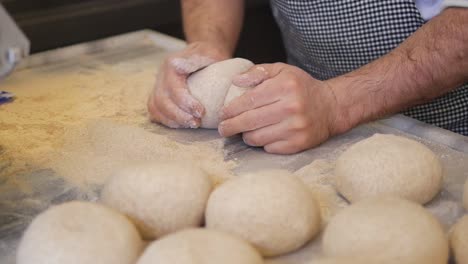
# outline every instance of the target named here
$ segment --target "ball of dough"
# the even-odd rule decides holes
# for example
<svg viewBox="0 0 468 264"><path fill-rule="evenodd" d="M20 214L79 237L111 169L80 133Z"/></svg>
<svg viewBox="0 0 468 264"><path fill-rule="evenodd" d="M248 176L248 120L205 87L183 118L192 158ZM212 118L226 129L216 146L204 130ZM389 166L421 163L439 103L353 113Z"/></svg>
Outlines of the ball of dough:
<svg viewBox="0 0 468 264"><path fill-rule="evenodd" d="M411 201L393 197L374 197L354 204L344 209L332 218L324 232L322 248L325 254L332 257L361 256L371 253L376 257L386 260L392 260L396 263L404 264L421 263L446 264L449 256L448 243L444 232L439 222L426 210L420 205Z"/></svg>
<svg viewBox="0 0 468 264"><path fill-rule="evenodd" d="M309 263L312 264L388 264L395 264L395 262L387 261L373 257L351 256L347 256L345 257L335 257L323 258L315 260Z"/></svg>
<svg viewBox="0 0 468 264"><path fill-rule="evenodd" d="M216 189L211 195L208 202L206 213L206 223L207 227L236 234L250 242L265 256L275 256L292 251L302 246L318 232L320 227L320 215L318 206L309 190L297 177L286 171L274 170L245 175L229 180Z"/></svg>
<svg viewBox="0 0 468 264"><path fill-rule="evenodd" d="M456 264L468 264L468 215L466 215L459 220L454 226L451 231L450 238L451 246L455 256Z"/></svg>
<svg viewBox="0 0 468 264"><path fill-rule="evenodd" d="M193 164L181 162L167 162L165 163L146 163L128 167L115 173L105 185L101 194L101 199L103 203L127 215L136 225L145 239L153 239L184 228L201 226L207 201L212 189L212 183L208 175L201 169Z"/></svg>
<svg viewBox="0 0 468 264"><path fill-rule="evenodd" d="M167 236L150 244L136 264L172 263L185 264L256 264L263 264L264 262L260 255L251 245L239 238L219 231L204 229L187 229Z"/></svg>
<svg viewBox="0 0 468 264"><path fill-rule="evenodd" d="M201 70L194 73L188 77L187 82L188 88L191 93L205 108L205 114L202 118L201 128L217 128L219 123L218 113L224 105L228 93L230 94L228 98L229 101L235 97L241 95L245 90L232 84L232 79L237 75L246 71L254 65L251 61L240 58L234 58L214 63ZM230 89L233 91L229 93Z"/></svg>
<svg viewBox="0 0 468 264"><path fill-rule="evenodd" d="M467 210L468 212L468 179L467 179L464 185L463 198L463 205L466 211Z"/></svg>
<svg viewBox="0 0 468 264"><path fill-rule="evenodd" d="M20 243L17 253L17 264L76 264L89 263L112 264L118 263L125 264L134 264L143 248L143 243L136 229L126 217L111 209L98 204L75 201L52 207L37 216L26 230Z"/></svg>
<svg viewBox="0 0 468 264"><path fill-rule="evenodd" d="M418 142L402 137L391 135L377 134L353 145L338 158L335 170L337 190L349 201L354 202L377 195L387 195L396 196L414 201L423 204L431 200L439 191L442 185L442 166L438 158L429 148Z"/></svg>

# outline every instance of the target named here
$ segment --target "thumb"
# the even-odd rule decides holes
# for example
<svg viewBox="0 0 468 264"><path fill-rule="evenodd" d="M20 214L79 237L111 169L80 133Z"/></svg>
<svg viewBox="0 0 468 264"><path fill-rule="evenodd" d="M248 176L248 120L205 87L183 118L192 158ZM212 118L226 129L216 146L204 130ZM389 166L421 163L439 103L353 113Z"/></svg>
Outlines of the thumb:
<svg viewBox="0 0 468 264"><path fill-rule="evenodd" d="M174 68L178 74L186 75L190 74L215 62L215 60L211 58L194 54L195 55L191 55L188 57L177 57L170 59L170 63Z"/></svg>
<svg viewBox="0 0 468 264"><path fill-rule="evenodd" d="M234 77L232 83L237 86L242 87L248 87L252 88L260 84L266 80L274 77L281 72L283 64L279 63L273 64L260 64L252 67L246 72L242 74L238 75Z"/></svg>

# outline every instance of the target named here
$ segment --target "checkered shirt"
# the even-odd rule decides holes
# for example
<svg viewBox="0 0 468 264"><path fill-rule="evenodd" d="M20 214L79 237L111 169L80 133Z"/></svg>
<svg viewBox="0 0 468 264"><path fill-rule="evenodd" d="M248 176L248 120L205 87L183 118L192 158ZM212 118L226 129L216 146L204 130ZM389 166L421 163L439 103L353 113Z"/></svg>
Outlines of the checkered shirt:
<svg viewBox="0 0 468 264"><path fill-rule="evenodd" d="M326 80L346 73L356 69L384 55L396 47L425 23L413 0L271 0L272 10L283 36L283 40L287 51L288 63L300 67L317 79ZM420 120L464 135L468 135L468 83L431 102L414 107L404 112L407 115Z"/></svg>

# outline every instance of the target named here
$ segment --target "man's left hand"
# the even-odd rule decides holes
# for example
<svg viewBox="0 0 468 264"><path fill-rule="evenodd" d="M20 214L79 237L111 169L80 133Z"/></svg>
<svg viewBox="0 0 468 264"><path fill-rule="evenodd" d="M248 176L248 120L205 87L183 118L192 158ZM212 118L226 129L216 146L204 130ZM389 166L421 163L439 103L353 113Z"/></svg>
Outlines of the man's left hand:
<svg viewBox="0 0 468 264"><path fill-rule="evenodd" d="M289 154L296 153L320 144L331 136L340 132L342 125L339 126L337 101L333 90L327 82L312 78L309 74L297 67L282 63L256 65L247 72L236 77L233 82L236 86L247 87L254 87L239 97L235 99L223 109L220 116L222 121L219 126L219 133L225 138L242 132L245 143L252 146L264 147L266 152L281 154Z"/></svg>

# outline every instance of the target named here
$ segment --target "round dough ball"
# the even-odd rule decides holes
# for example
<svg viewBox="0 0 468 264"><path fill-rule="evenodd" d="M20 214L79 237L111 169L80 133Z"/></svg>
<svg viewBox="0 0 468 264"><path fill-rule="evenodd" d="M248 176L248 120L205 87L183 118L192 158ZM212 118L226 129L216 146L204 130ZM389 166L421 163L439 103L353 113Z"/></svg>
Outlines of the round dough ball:
<svg viewBox="0 0 468 264"><path fill-rule="evenodd" d="M468 179L467 179L464 185L463 198L463 205L466 211L467 210L468 212Z"/></svg>
<svg viewBox="0 0 468 264"><path fill-rule="evenodd" d="M112 264L118 263L125 264L134 264L143 248L143 243L136 229L126 217L111 209L98 204L75 201L52 207L37 216L26 230L20 243L17 253L17 264L76 264L89 263Z"/></svg>
<svg viewBox="0 0 468 264"><path fill-rule="evenodd" d="M451 246L455 256L456 264L468 264L468 215L463 216L454 226L451 231L450 238Z"/></svg>
<svg viewBox="0 0 468 264"><path fill-rule="evenodd" d="M229 90L233 90L228 97L230 102L235 96L239 96L246 90L233 85L232 84L232 79L237 75L246 71L254 65L251 61L240 58L234 58L214 63L201 70L194 73L188 77L187 82L188 88L191 93L205 108L205 114L202 118L201 128L217 128L219 123L219 112L225 103Z"/></svg>
<svg viewBox="0 0 468 264"><path fill-rule="evenodd" d="M166 163L146 163L128 167L115 173L105 185L101 194L101 199L103 203L120 211L128 216L136 225L145 239L153 239L184 228L201 226L207 201L212 189L212 183L208 175L200 168L192 164L184 164L184 162L168 162Z"/></svg>
<svg viewBox="0 0 468 264"><path fill-rule="evenodd" d="M379 195L387 195L396 196L414 201L423 204L431 200L439 191L442 185L442 166L438 158L429 148L418 142L402 137L390 135L377 134L353 145L338 158L335 170L336 178L336 185L339 192L350 202L356 202L362 199Z"/></svg>
<svg viewBox="0 0 468 264"><path fill-rule="evenodd" d="M318 206L309 190L297 177L286 171L278 170L273 170L244 175L225 182L212 193L209 199L206 212L206 223L207 227L236 234L250 242L265 256L275 256L292 251L302 246L318 232L320 227L320 214Z"/></svg>
<svg viewBox="0 0 468 264"><path fill-rule="evenodd" d="M395 262L387 262L384 260L373 257L364 257L358 256L360 257L352 256L354 257L347 256L345 257L337 257L323 258L315 260L314 260L309 264L387 264L385 263L391 264L395 264Z"/></svg>
<svg viewBox="0 0 468 264"><path fill-rule="evenodd" d="M136 264L172 263L185 264L256 264L263 264L264 262L260 255L251 245L237 237L219 231L204 229L187 229L167 236L150 244Z"/></svg>
<svg viewBox="0 0 468 264"><path fill-rule="evenodd" d="M375 197L354 204L344 209L331 219L324 233L322 245L325 254L332 257L361 256L371 253L376 257L386 260L394 260L394 263L406 264L421 263L446 264L449 256L448 243L444 232L439 222L430 213L417 203L393 197Z"/></svg>

